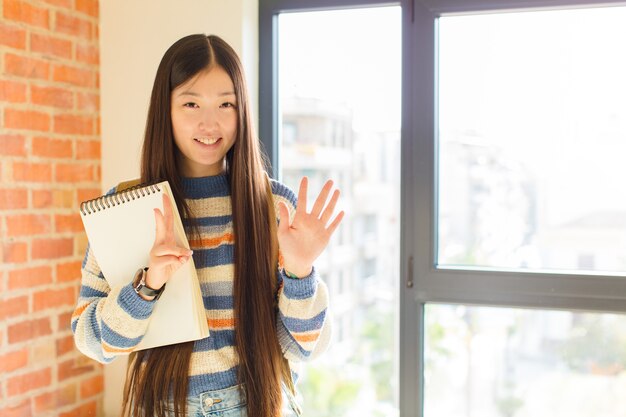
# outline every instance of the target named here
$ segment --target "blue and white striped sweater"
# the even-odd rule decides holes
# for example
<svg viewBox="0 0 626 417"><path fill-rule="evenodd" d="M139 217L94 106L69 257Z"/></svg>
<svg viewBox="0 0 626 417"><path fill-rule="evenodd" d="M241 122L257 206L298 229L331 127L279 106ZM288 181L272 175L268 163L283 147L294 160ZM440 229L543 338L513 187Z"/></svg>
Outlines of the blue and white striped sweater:
<svg viewBox="0 0 626 417"><path fill-rule="evenodd" d="M233 309L233 234L229 184L226 174L209 177L183 179L183 191L193 213L199 213L200 240L190 242L203 296L210 333L209 337L195 342L191 360L189 395L197 395L205 391L226 388L237 384L238 359L235 348ZM104 278L91 252L88 248L82 267L82 285L77 307L72 317L72 328L78 348L86 355L103 363L111 362L117 356L129 353L142 340L155 302L144 300L135 293L131 284L121 287L110 287ZM328 294L326 284L319 279L314 268L310 276L300 279L292 279L278 271L279 291L277 320L278 338L286 358L292 363L306 360L322 352L328 344L330 323L327 319ZM279 200L285 202L293 216L296 204L296 196L289 188L272 180L272 190L277 213Z"/></svg>

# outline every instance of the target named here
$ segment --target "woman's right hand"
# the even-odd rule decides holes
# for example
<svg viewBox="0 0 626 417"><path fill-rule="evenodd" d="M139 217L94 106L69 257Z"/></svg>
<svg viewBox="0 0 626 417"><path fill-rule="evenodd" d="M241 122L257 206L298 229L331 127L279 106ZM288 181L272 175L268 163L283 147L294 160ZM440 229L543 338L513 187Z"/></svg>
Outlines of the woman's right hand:
<svg viewBox="0 0 626 417"><path fill-rule="evenodd" d="M158 290L167 282L180 267L188 261L193 252L189 249L177 246L175 237L174 228L173 213L170 198L164 194L163 197L163 213L157 208L154 209L156 224L156 234L154 244L150 252L150 259L146 279L146 285L151 288Z"/></svg>

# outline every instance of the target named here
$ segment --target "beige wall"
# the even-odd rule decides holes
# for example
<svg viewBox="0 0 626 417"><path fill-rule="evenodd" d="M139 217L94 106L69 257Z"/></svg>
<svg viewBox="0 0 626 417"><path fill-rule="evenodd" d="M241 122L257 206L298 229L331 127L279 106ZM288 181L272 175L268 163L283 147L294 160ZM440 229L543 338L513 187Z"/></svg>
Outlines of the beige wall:
<svg viewBox="0 0 626 417"><path fill-rule="evenodd" d="M139 156L151 88L159 61L166 49L176 40L190 33L202 33L219 35L232 45L242 58L249 84L253 107L256 116L258 81L258 0L132 0L108 0L100 2L101 71L102 189L107 190L119 182L139 175ZM124 378L125 358L121 358L105 367L105 416L118 416L121 392Z"/></svg>

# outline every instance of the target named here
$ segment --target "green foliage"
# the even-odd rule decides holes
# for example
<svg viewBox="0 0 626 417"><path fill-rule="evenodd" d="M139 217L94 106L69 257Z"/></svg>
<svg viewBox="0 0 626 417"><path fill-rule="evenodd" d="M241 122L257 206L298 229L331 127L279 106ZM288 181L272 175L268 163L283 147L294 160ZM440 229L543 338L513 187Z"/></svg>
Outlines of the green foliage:
<svg viewBox="0 0 626 417"><path fill-rule="evenodd" d="M307 371L307 379L306 384L302 384L299 388L304 398L304 412L307 417L333 417L340 416L347 411L356 399L362 383L358 379L347 377L345 373L337 369L319 366L310 366Z"/></svg>

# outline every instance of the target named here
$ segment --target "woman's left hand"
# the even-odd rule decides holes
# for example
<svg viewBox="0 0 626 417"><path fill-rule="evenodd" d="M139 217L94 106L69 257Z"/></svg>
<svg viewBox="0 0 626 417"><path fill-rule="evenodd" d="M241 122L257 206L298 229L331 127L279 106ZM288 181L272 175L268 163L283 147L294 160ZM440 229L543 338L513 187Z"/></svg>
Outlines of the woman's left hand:
<svg viewBox="0 0 626 417"><path fill-rule="evenodd" d="M332 179L326 182L315 202L310 213L307 213L307 193L308 181L307 177L303 177L300 183L298 195L298 201L293 222L289 222L289 211L287 205L282 202L278 203L280 222L277 230L279 247L284 261L283 266L285 270L299 277L304 277L310 274L313 263L326 247L333 233L340 223L344 215L343 210L328 224L333 214L340 193L338 189L334 191L326 207L326 203L333 185Z"/></svg>

